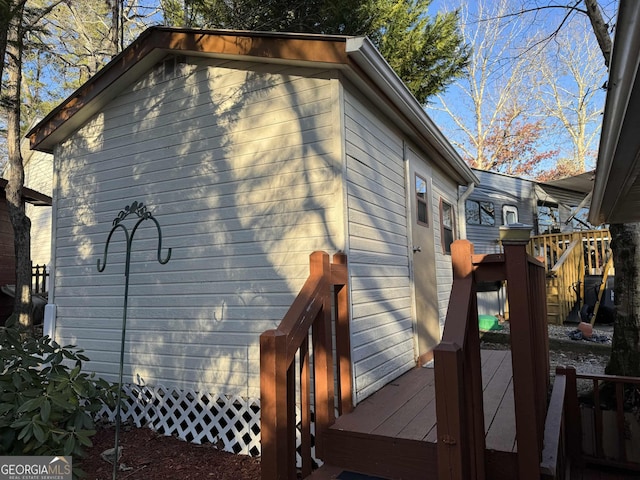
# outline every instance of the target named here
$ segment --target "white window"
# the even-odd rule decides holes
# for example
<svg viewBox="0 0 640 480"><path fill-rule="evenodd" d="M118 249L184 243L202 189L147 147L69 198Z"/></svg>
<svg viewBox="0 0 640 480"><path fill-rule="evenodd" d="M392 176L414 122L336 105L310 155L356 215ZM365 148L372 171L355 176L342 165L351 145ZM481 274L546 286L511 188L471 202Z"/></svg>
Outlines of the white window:
<svg viewBox="0 0 640 480"><path fill-rule="evenodd" d="M513 224L518 223L518 210L516 206L510 205L503 205L502 210L503 221L503 225L509 225Z"/></svg>
<svg viewBox="0 0 640 480"><path fill-rule="evenodd" d="M425 179L416 174L415 177L416 204L417 208L417 222L425 226L429 226L428 214L427 191L427 183Z"/></svg>
<svg viewBox="0 0 640 480"><path fill-rule="evenodd" d="M451 254L451 244L455 239L455 219L453 206L441 199L440 204L441 239L442 246L444 254Z"/></svg>

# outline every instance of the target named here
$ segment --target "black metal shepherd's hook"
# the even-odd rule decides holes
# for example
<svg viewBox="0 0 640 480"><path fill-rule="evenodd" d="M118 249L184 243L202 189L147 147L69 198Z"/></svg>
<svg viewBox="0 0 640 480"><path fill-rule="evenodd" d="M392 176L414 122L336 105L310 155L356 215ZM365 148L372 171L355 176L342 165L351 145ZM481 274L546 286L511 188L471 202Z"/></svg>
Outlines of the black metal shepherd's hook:
<svg viewBox="0 0 640 480"><path fill-rule="evenodd" d="M114 232L118 229L122 229L125 235L126 243L125 278L124 303L122 324L118 387L116 411L116 424L114 458L112 479L115 480L117 475L119 456L118 446L119 442L121 407L121 396L123 380L123 369L127 312L129 281L130 269L131 247L135 233L140 224L146 220L151 220L155 223L158 234L158 240L157 259L160 264L166 264L169 260L171 256L171 248L168 249L166 259L161 259L162 239L162 235L160 226L158 222L148 210L146 206L141 202L134 201L131 205L125 207L113 221L113 226L107 238L104 253L104 260L101 267L100 259L97 260L97 268L99 272L103 272L107 263L107 257L109 245ZM131 214L137 215L138 220L129 234L128 230L121 222Z"/></svg>

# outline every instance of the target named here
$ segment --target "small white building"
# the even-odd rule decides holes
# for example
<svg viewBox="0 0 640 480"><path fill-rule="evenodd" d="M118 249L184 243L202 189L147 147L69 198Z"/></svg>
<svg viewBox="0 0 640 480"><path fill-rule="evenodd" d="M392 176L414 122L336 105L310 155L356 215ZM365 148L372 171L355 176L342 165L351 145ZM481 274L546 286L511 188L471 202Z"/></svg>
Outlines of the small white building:
<svg viewBox="0 0 640 480"><path fill-rule="evenodd" d="M143 202L162 226L163 248L173 248L170 262L161 266L156 259L156 228L140 228L133 243L124 376L134 395L147 396L135 415L149 415L159 396L193 400L214 407L228 417L216 431L229 450L256 453L254 418L259 399L259 334L277 326L308 276L308 256L315 250L347 253L351 301L351 344L356 403L420 362L429 360L443 328L452 276L448 246L459 230L459 187L478 180L367 38L248 32L191 30L152 27L29 132L32 148L54 154L53 257L48 326L59 343L80 345L91 360L87 367L106 379L115 380L118 368L123 298L124 238L114 238L105 272L97 273L96 260L102 259L107 235L118 212L134 201ZM180 426L182 413L187 424L203 414L179 405L173 419L151 422L195 441L206 438L219 413L209 415L204 434Z"/></svg>

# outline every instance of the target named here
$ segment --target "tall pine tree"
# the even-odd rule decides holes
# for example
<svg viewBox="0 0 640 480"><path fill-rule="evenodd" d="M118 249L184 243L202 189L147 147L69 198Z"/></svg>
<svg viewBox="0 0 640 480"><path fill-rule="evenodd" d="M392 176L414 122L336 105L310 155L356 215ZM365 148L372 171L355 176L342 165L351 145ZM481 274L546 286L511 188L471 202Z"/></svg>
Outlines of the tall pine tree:
<svg viewBox="0 0 640 480"><path fill-rule="evenodd" d="M370 0L366 1L348 0L337 1L325 0L246 0L229 2L217 0L162 0L162 5L167 23L174 26L217 28L368 36L419 101L425 104L430 96L442 91L456 77L461 75L468 62L470 51L458 29L458 12L435 15L433 19L427 13L432 0Z"/></svg>

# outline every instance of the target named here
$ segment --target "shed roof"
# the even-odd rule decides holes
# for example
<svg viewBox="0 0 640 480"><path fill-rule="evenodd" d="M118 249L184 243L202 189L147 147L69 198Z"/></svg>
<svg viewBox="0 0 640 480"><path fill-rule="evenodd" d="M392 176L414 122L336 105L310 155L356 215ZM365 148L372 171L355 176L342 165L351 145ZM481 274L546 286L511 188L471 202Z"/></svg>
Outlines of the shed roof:
<svg viewBox="0 0 640 480"><path fill-rule="evenodd" d="M546 186L554 187L586 194L590 193L593 190L594 174L593 170L576 175L543 182L539 182L541 185Z"/></svg>
<svg viewBox="0 0 640 480"><path fill-rule="evenodd" d="M419 103L369 40L363 37L221 30L182 29L165 27L151 27L145 31L128 47L52 111L28 133L32 149L51 153L55 145L63 141L102 108L120 92L168 54L177 54L232 59L239 59L313 67L341 69L349 80L375 101L376 105L397 122L398 126L418 145L440 161L441 166L460 183L478 183L476 176L425 112Z"/></svg>

